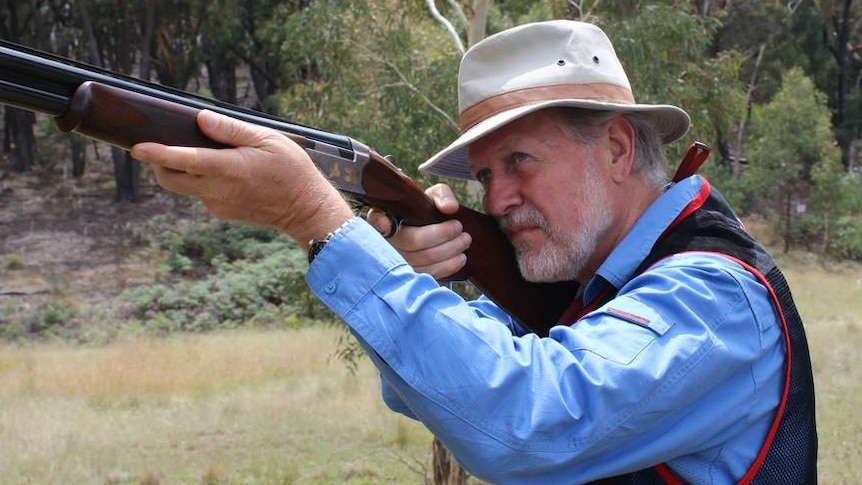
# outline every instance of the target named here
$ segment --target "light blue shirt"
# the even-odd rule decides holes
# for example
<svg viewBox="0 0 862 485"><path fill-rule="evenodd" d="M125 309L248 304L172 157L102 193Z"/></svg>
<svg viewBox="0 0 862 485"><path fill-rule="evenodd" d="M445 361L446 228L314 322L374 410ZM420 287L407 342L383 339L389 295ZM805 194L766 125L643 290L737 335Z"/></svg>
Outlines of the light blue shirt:
<svg viewBox="0 0 862 485"><path fill-rule="evenodd" d="M574 484L639 470L664 462L689 484L734 484L749 468L765 438L781 394L785 350L777 318L766 289L748 271L725 257L708 253L685 253L664 259L644 273L630 278L662 233L701 189L702 179L696 175L674 185L652 204L596 273L615 286L621 285L617 297L570 326L555 326L546 339L523 333L501 309L486 299L467 302L426 275L417 274L373 228L359 218L337 233L309 268L307 280L314 292L346 322L380 371L384 400L392 409L422 421L474 476L496 483L531 484ZM595 290L595 280L584 288L588 299Z"/></svg>

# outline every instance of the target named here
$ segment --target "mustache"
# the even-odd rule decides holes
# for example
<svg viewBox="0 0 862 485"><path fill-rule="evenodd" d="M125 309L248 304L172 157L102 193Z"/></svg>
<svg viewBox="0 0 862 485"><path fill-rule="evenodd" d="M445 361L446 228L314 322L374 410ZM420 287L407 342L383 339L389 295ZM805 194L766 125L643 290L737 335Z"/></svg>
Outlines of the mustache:
<svg viewBox="0 0 862 485"><path fill-rule="evenodd" d="M497 218L497 221L501 229L505 231L522 226L535 226L546 232L550 232L550 225L544 217L538 210L530 208L524 208L517 211Z"/></svg>

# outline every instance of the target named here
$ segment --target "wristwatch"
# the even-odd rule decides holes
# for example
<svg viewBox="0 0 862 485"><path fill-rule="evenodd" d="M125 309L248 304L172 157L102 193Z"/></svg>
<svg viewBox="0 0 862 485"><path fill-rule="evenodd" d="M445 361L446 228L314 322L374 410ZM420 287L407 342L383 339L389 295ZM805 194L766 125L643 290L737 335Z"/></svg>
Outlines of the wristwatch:
<svg viewBox="0 0 862 485"><path fill-rule="evenodd" d="M336 234L350 223L353 219L348 219L336 229L330 232L320 239L313 239L309 241L307 254L309 265L313 261L326 245Z"/></svg>

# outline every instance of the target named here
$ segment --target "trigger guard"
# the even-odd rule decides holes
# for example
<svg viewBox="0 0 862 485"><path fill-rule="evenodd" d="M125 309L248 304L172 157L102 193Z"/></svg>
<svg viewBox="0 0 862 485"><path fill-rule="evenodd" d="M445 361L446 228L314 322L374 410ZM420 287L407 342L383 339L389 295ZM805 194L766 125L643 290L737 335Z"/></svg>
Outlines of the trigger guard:
<svg viewBox="0 0 862 485"><path fill-rule="evenodd" d="M403 219L396 216L394 216L387 212L373 207L369 207L368 210L361 216L368 221L371 211L378 211L384 214L390 223L390 230L386 233L380 233L385 239L389 239L393 237L398 231L403 224Z"/></svg>
<svg viewBox="0 0 862 485"><path fill-rule="evenodd" d="M403 223L403 219L395 216L390 215L389 213L385 213L386 217L390 220L390 229L386 234L382 234L385 239L389 239L395 236Z"/></svg>

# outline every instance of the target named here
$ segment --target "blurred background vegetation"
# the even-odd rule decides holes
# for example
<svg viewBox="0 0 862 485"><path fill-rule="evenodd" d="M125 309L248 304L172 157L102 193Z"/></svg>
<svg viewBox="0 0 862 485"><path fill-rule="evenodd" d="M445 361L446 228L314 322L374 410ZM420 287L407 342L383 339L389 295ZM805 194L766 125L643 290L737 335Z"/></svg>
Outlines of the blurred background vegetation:
<svg viewBox="0 0 862 485"><path fill-rule="evenodd" d="M862 183L858 174L862 141L862 2L851 0L767 0L759 2L708 1L492 0L405 1L391 0L169 0L158 2L150 0L0 0L0 37L117 71L281 116L289 120L349 135L390 156L423 186L437 181L416 171L417 165L457 135L456 75L462 50L488 35L523 22L560 18L587 20L603 27L616 45L640 102L671 103L685 108L693 117L693 127L682 142L668 147L672 160L679 160L690 142L703 140L713 146L713 156L702 172L731 200L743 218L764 221L778 237L780 250L803 249L824 258L862 259ZM129 289L110 317L159 333L325 319L330 318L308 293L302 281L304 262L296 247L268 231L212 221L179 225L168 219L155 218L135 231L133 243L160 252L160 283ZM117 204L135 204L140 199L140 179L148 174L123 151L111 150L109 159L76 136L59 133L49 121L10 107L3 107L3 152L0 174L5 181L35 173L61 176L67 184L85 183L87 173L111 163ZM24 314L7 307L0 333L8 339L56 334L86 340L110 338L70 323L92 319L94 312L61 302ZM475 206L475 191L458 183L464 201ZM3 262L7 271L25 263L13 253ZM3 198L3 211L13 211L26 201Z"/></svg>
<svg viewBox="0 0 862 485"><path fill-rule="evenodd" d="M0 37L117 71L281 116L289 120L349 135L392 157L399 166L425 186L437 181L418 172L415 167L457 135L456 75L462 50L485 36L520 23L556 18L580 19L600 24L613 40L640 102L671 103L685 108L693 117L693 128L682 142L669 146L671 160L678 160L694 140L709 142L715 152L703 171L745 217L764 221L779 235L783 251L799 248L830 258L862 259L862 183L858 175L862 137L862 2L850 0L682 1L467 0L431 1L366 0L173 0L167 1L59 0L0 1ZM156 218L138 232L137 242L164 250L164 271L171 281L127 292L124 318L141 321L164 332L281 321L285 316L316 319L326 314L307 293L302 282L303 261L291 244L266 231L210 222L181 226ZM4 106L2 177L7 180L32 172L61 174L72 185L106 162L79 137L60 133L49 122L20 110ZM123 151L110 151L117 203L136 203L140 195L141 167ZM44 333L56 323L75 319L77 310L56 305L43 315L2 327L5 337ZM475 191L458 183L464 201L475 206ZM4 210L14 211L20 200L4 200ZM8 270L20 263L13 254L4 262Z"/></svg>

